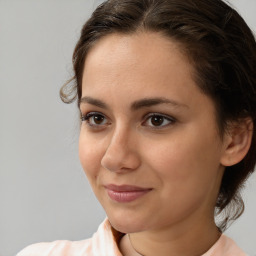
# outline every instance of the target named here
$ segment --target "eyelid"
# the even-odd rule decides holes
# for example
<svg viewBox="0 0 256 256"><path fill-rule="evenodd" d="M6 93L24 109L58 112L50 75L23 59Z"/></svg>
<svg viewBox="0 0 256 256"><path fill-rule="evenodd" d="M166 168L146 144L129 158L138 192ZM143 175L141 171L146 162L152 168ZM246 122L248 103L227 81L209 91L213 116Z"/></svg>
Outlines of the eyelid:
<svg viewBox="0 0 256 256"><path fill-rule="evenodd" d="M86 122L84 123L94 129L100 129L109 124L108 119L108 117L102 113L100 112L92 111L85 114L86 115L81 114L81 122ZM91 124L89 121L90 118L96 115L97 115L102 116L105 120L106 118L107 123L101 124Z"/></svg>
<svg viewBox="0 0 256 256"><path fill-rule="evenodd" d="M162 117L170 122L170 123L167 124L162 126L163 125L159 126L155 126L145 125L143 126L147 126L153 129L162 129L167 127L173 124L177 121L174 117L164 114L157 112L153 112L155 113L149 113L144 116L144 119L143 124L149 120L151 118L155 116L158 116Z"/></svg>
<svg viewBox="0 0 256 256"><path fill-rule="evenodd" d="M95 115L100 115L106 117L103 113L95 111L92 111L85 114L86 115L81 114L81 121L85 121L89 119L91 117Z"/></svg>

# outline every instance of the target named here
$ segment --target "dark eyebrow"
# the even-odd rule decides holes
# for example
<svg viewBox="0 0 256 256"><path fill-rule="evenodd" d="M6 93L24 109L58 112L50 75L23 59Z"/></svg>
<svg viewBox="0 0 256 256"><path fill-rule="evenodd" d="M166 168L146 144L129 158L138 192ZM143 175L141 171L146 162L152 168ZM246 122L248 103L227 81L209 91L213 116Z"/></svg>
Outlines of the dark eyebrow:
<svg viewBox="0 0 256 256"><path fill-rule="evenodd" d="M188 108L188 106L187 105L176 102L176 101L160 97L162 98L147 98L136 101L132 104L131 109L133 110L137 110L144 107L150 107L155 105L164 104L170 104L176 107L184 107Z"/></svg>
<svg viewBox="0 0 256 256"><path fill-rule="evenodd" d="M106 105L103 101L97 99L86 96L84 97L82 97L79 101L79 105L80 107L81 103L88 103L104 109L108 109L107 103Z"/></svg>
<svg viewBox="0 0 256 256"><path fill-rule="evenodd" d="M162 97L158 98L147 98L138 100L132 103L131 108L131 110L135 111L141 108L155 106L153 105L166 104L170 104L174 106L175 107L184 107L188 108L188 106L166 98L160 98ZM108 105L102 101L101 100L86 96L84 97L82 97L79 102L79 106L82 103L88 103L104 109L109 109Z"/></svg>

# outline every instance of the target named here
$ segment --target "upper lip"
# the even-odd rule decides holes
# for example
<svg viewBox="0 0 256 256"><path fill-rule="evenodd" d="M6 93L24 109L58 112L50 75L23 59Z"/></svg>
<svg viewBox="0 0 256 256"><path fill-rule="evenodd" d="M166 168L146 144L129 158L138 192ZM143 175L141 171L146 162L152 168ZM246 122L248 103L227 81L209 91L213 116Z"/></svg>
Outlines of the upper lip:
<svg viewBox="0 0 256 256"><path fill-rule="evenodd" d="M132 185L121 185L110 184L103 186L107 189L118 192L129 192L142 191L151 190L151 188L145 188Z"/></svg>

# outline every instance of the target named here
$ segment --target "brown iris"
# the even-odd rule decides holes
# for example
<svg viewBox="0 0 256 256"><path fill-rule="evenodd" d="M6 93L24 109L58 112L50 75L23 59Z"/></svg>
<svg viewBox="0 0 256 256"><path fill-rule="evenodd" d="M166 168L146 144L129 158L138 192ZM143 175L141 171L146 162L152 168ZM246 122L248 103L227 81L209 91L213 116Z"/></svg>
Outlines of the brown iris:
<svg viewBox="0 0 256 256"><path fill-rule="evenodd" d="M94 123L99 125L103 123L102 122L104 121L104 116L100 115L94 115L93 118Z"/></svg>
<svg viewBox="0 0 256 256"><path fill-rule="evenodd" d="M154 126L158 126L162 125L164 121L164 117L160 116L154 116L152 117L151 118L151 122Z"/></svg>

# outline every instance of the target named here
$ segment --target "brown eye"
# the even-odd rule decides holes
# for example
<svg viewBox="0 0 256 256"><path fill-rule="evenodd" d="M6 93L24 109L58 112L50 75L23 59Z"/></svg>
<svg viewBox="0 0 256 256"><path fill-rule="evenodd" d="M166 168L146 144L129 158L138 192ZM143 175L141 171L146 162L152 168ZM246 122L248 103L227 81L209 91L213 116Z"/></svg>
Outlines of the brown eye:
<svg viewBox="0 0 256 256"><path fill-rule="evenodd" d="M102 114L95 112L97 113L93 112L91 112L86 115L87 116L82 116L81 120L87 123L88 125L96 127L98 126L99 127L106 125L108 122L107 118Z"/></svg>
<svg viewBox="0 0 256 256"><path fill-rule="evenodd" d="M100 115L95 115L91 117L93 123L99 125L103 123L105 118L104 116Z"/></svg>
<svg viewBox="0 0 256 256"><path fill-rule="evenodd" d="M162 125L164 121L164 117L162 116L153 116L152 118L151 116L151 121L152 125L157 126L161 126Z"/></svg>
<svg viewBox="0 0 256 256"><path fill-rule="evenodd" d="M161 114L155 113L147 115L146 119L143 123L143 126L147 126L151 128L159 129L164 128L175 123L175 119L172 117Z"/></svg>

